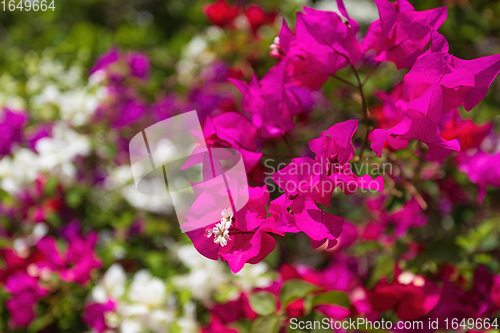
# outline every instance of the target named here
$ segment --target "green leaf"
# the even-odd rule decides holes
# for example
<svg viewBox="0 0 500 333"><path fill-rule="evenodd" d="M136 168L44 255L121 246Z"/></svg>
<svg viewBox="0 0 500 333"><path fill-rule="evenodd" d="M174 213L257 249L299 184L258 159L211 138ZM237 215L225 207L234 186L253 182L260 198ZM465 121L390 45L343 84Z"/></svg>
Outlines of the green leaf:
<svg viewBox="0 0 500 333"><path fill-rule="evenodd" d="M381 242L373 241L367 241L356 245L351 249L352 254L358 256L363 255L374 252L382 251L385 248L379 243Z"/></svg>
<svg viewBox="0 0 500 333"><path fill-rule="evenodd" d="M54 322L55 318L52 312L47 312L47 313L41 316L40 316L31 322L28 328L29 333L30 332L38 332L49 325Z"/></svg>
<svg viewBox="0 0 500 333"><path fill-rule="evenodd" d="M306 309L306 313L309 313L315 307L319 305L337 305L346 308L350 308L350 302L348 296L345 292L339 291L329 291L322 293L313 295L309 295L306 299L305 305Z"/></svg>
<svg viewBox="0 0 500 333"><path fill-rule="evenodd" d="M305 298L308 294L314 291L321 289L321 288L303 281L301 280L289 280L284 283L282 288L280 292L280 298L283 308L285 308L291 303L299 299Z"/></svg>
<svg viewBox="0 0 500 333"><path fill-rule="evenodd" d="M384 277L388 277L388 280L392 280L394 274L395 262L394 258L389 255L381 255L376 258L375 265L373 272L368 283L368 287L369 289L373 288L378 281Z"/></svg>
<svg viewBox="0 0 500 333"><path fill-rule="evenodd" d="M66 201L67 205L71 208L77 208L81 203L84 197L85 193L79 189L75 188L68 191L67 190L66 197Z"/></svg>
<svg viewBox="0 0 500 333"><path fill-rule="evenodd" d="M45 185L43 190L45 195L48 197L53 196L59 182L58 178L54 177L50 177Z"/></svg>
<svg viewBox="0 0 500 333"><path fill-rule="evenodd" d="M278 333L280 329L279 317L275 315L269 315L271 316L260 317L254 321L251 327L250 332L251 333Z"/></svg>
<svg viewBox="0 0 500 333"><path fill-rule="evenodd" d="M276 299L273 294L269 292L264 291L262 292L254 293L249 296L250 305L253 310L260 315L265 316L272 314L276 311Z"/></svg>
<svg viewBox="0 0 500 333"><path fill-rule="evenodd" d="M466 258L464 251L461 248L451 241L445 240L441 240L430 243L426 249L426 254L435 260L439 260L447 262L455 263L459 263Z"/></svg>
<svg viewBox="0 0 500 333"><path fill-rule="evenodd" d="M313 327L311 331L311 333L329 333L333 331L329 328L325 328L323 321L326 317L323 315L317 312L315 313L314 314L313 321L315 322L319 322L321 323L320 327L314 326Z"/></svg>

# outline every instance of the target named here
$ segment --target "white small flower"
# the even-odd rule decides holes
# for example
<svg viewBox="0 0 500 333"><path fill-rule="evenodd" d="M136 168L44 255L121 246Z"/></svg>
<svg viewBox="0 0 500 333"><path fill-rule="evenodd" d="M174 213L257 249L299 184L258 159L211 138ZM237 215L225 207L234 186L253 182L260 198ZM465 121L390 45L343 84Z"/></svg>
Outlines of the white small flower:
<svg viewBox="0 0 500 333"><path fill-rule="evenodd" d="M411 284L415 276L413 273L409 272L402 272L398 277L398 282L404 285L408 285Z"/></svg>
<svg viewBox="0 0 500 333"><path fill-rule="evenodd" d="M231 207L227 209L223 209L221 213L223 219L227 219L231 220L233 216L233 211Z"/></svg>
<svg viewBox="0 0 500 333"><path fill-rule="evenodd" d="M269 267L264 263L263 262L253 265L245 265L242 270L234 275L238 277L235 281L239 288L244 291L248 291L254 288L263 288L269 286L272 282L271 276L269 274Z"/></svg>
<svg viewBox="0 0 500 333"><path fill-rule="evenodd" d="M177 277L174 281L175 285L180 288L186 288L192 291L193 298L201 301L205 304L210 304L213 299L213 294L222 288L226 288L232 276L228 274L225 266L219 261L215 261L209 260L203 256L195 249L193 245L185 245L178 249L177 255L178 255L180 261L190 269L190 273Z"/></svg>
<svg viewBox="0 0 500 333"><path fill-rule="evenodd" d="M164 283L159 279L151 275L149 271L145 270L139 270L134 276L131 286L130 285L129 297L131 301L154 307L162 305L166 299L166 292Z"/></svg>
<svg viewBox="0 0 500 333"><path fill-rule="evenodd" d="M414 286L421 287L425 285L425 280L422 276L416 275L410 272L404 272L400 274L398 278L398 282L402 284L407 285L413 284Z"/></svg>
<svg viewBox="0 0 500 333"><path fill-rule="evenodd" d="M221 221L213 228L212 232L214 236L214 243L219 244L222 246L226 246L228 241L230 237L229 234L229 230L232 224L233 212L231 208L228 208L221 211L222 218Z"/></svg>

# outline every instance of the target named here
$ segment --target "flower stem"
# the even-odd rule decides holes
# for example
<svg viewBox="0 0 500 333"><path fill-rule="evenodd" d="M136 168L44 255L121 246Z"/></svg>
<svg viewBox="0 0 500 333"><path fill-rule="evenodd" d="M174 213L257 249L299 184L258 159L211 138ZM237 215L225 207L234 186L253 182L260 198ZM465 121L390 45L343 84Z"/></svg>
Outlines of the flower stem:
<svg viewBox="0 0 500 333"><path fill-rule="evenodd" d="M363 155L364 151L366 147L368 141L369 129L369 122L368 111L365 94L364 95L363 87L364 83L361 80L357 71L354 66L350 63L350 66L356 78L358 83L357 87L359 91L361 98L362 110L364 118L365 126L366 128L364 137L360 152L359 159L361 162Z"/></svg>

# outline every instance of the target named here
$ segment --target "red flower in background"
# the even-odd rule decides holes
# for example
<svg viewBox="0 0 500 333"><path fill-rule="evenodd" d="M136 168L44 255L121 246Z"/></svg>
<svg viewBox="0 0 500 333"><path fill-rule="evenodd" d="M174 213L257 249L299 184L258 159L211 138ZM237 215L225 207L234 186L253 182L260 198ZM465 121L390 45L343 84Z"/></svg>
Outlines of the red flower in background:
<svg viewBox="0 0 500 333"><path fill-rule="evenodd" d="M369 300L374 310L378 312L384 312L394 308L400 320L413 320L427 315L438 303L440 299L442 290L433 282L425 277L408 272L401 272L399 268L396 268L395 280L390 283L384 278L377 285L374 290L369 293Z"/></svg>
<svg viewBox="0 0 500 333"><path fill-rule="evenodd" d="M268 13L267 13L260 7L256 4L251 4L245 9L244 13L250 25L252 32L255 33L260 27L264 25L273 23L276 19L277 13L273 11Z"/></svg>
<svg viewBox="0 0 500 333"><path fill-rule="evenodd" d="M225 0L219 0L211 5L205 6L204 10L207 17L215 26L223 27L231 25L236 17L238 16L239 12L239 8L235 6L233 7L229 5Z"/></svg>
<svg viewBox="0 0 500 333"><path fill-rule="evenodd" d="M470 119L462 119L458 110L455 110L448 115L448 119L444 122L441 134L445 140L451 140L456 138L460 138L460 144L462 150L474 149L479 148L483 140L487 137L491 130L493 124L490 122L483 125L478 125Z"/></svg>

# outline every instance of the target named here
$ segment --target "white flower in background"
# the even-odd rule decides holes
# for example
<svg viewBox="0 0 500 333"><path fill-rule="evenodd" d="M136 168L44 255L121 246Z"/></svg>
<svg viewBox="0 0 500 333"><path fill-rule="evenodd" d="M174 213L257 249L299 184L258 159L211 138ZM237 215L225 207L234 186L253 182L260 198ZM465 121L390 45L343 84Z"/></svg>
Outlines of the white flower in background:
<svg viewBox="0 0 500 333"><path fill-rule="evenodd" d="M166 289L163 281L151 275L149 271L145 270L141 270L135 274L128 293L128 303L119 303L118 308L118 312L123 316L124 322L119 326L129 332L144 332L146 328L157 333L168 332L168 327L175 321L175 311L167 306L167 298ZM141 324L139 330L134 330L138 327L137 323Z"/></svg>
<svg viewBox="0 0 500 333"><path fill-rule="evenodd" d="M200 328L199 329L198 323L196 319L196 307L194 303L190 302L184 305L183 314L177 321L177 325L182 333L198 333Z"/></svg>
<svg viewBox="0 0 500 333"><path fill-rule="evenodd" d="M89 78L89 84L92 88L92 86L97 86L101 85L106 82L107 76L106 71L101 69L100 69L91 74Z"/></svg>
<svg viewBox="0 0 500 333"><path fill-rule="evenodd" d="M154 277L146 270L139 270L135 275L129 291L129 297L131 301L139 303L147 306L152 308L160 305L164 303L166 299L165 292L165 286L163 282L159 279Z"/></svg>
<svg viewBox="0 0 500 333"><path fill-rule="evenodd" d="M161 161L162 165L167 163L175 160L179 157L181 153L178 148L171 140L164 138L158 140L152 150L152 155L155 159L155 161Z"/></svg>
<svg viewBox="0 0 500 333"><path fill-rule="evenodd" d="M44 114L44 110L59 110L59 117L63 120L68 121L75 126L80 126L88 123L101 101L107 96L105 88L101 86L99 81L94 77L89 78L85 85L84 69L78 65L73 65L67 68L58 61L53 59L47 54L40 59L34 59L29 62L26 71L29 77L30 77L25 86L26 92L32 96L31 101L31 108Z"/></svg>
<svg viewBox="0 0 500 333"><path fill-rule="evenodd" d="M179 287L191 290L193 298L199 300L205 304L209 304L211 302L213 294L218 291L230 282L231 275L228 272L224 264L218 261L210 260L204 257L195 249L193 245L185 245L178 249L177 254L181 262L191 270L188 274L178 277L174 280L174 284Z"/></svg>
<svg viewBox="0 0 500 333"><path fill-rule="evenodd" d="M249 291L255 288L264 288L269 286L274 280L271 275L268 265L263 262L253 265L245 265L242 270L235 274L236 277L235 282L238 287L243 291Z"/></svg>
<svg viewBox="0 0 500 333"><path fill-rule="evenodd" d="M20 190L24 187L33 183L40 172L48 172L58 176L62 182L68 184L73 180L76 174L76 169L72 161L76 156L85 156L89 154L91 150L90 143L86 137L79 134L62 123L56 123L53 129L53 137L45 137L37 141L36 146L38 154L27 148L19 148L12 156L8 156L0 159L0 187L10 193L14 193Z"/></svg>
<svg viewBox="0 0 500 333"><path fill-rule="evenodd" d="M106 272L103 277L101 281L92 289L91 296L94 301L100 303L105 303L109 299L118 300L124 295L126 282L126 276L125 272L121 266L117 264L113 264Z"/></svg>
<svg viewBox="0 0 500 333"><path fill-rule="evenodd" d="M136 333L141 332L142 328L141 322L137 320L128 319L124 319L120 326L120 333Z"/></svg>
<svg viewBox="0 0 500 333"><path fill-rule="evenodd" d="M88 123L94 114L101 102L107 96L105 88L101 88L92 93L86 89L79 89L61 93L57 102L60 113L60 117L64 120L68 120L75 126L80 126Z"/></svg>
<svg viewBox="0 0 500 333"><path fill-rule="evenodd" d="M105 182L107 189L111 191L118 191L126 201L135 208L160 214L168 214L172 212L173 206L171 197L165 191L165 195L150 195L144 194L138 191L135 185L131 168L129 165L123 165L117 167L110 172Z"/></svg>
<svg viewBox="0 0 500 333"><path fill-rule="evenodd" d="M184 50L181 60L177 62L176 69L177 75L180 82L185 85L188 86L200 71L202 67L204 68L214 61L216 57L214 53L208 49L208 42L205 36L206 34L195 36L188 44ZM210 30L210 38L217 38L218 36L214 35L213 30Z"/></svg>
<svg viewBox="0 0 500 333"><path fill-rule="evenodd" d="M36 90L50 82L64 89L72 89L83 85L84 71L83 67L78 64L74 64L68 67L64 65L61 61L55 59L55 55L46 50L41 58L34 54L27 55L25 60L26 66L26 75L30 78L29 83L26 87L28 93L32 94L36 93ZM38 84L44 82L46 84Z"/></svg>
<svg viewBox="0 0 500 333"><path fill-rule="evenodd" d="M174 299L168 295L164 282L158 278L152 276L150 272L146 270L140 270L135 274L128 289L126 275L122 267L117 264L113 264L107 271L102 279L92 291L90 298L93 302L104 303L111 299L115 302L117 306L115 312L109 312L105 314L106 323L110 327L116 328L119 332L138 333L146 332L163 333L167 333L176 319L176 311Z"/></svg>
<svg viewBox="0 0 500 333"><path fill-rule="evenodd" d="M50 85L46 85L40 95L34 96L32 99L32 105L36 108L42 108L47 104L56 104L61 94L59 89L56 85L52 84Z"/></svg>
<svg viewBox="0 0 500 333"><path fill-rule="evenodd" d="M32 246L36 245L40 239L44 237L48 232L48 226L43 223L37 223L33 228L28 235L24 237L16 238L13 242L13 248L17 255L22 258L26 258L31 252L30 250Z"/></svg>
<svg viewBox="0 0 500 333"><path fill-rule="evenodd" d="M344 0L345 7L349 15L355 20L360 23L368 25L375 20L379 19L379 15L378 10L374 2L370 0ZM335 12L342 16L339 11L336 2L327 0L323 0L318 2L313 7L318 10L331 11Z"/></svg>
<svg viewBox="0 0 500 333"><path fill-rule="evenodd" d="M21 86L15 79L6 73L0 76L0 109L4 107L8 108L11 110L22 110L26 109L26 104L23 98L19 97L18 94L22 91Z"/></svg>
<svg viewBox="0 0 500 333"><path fill-rule="evenodd" d="M261 263L254 265L245 265L241 271L235 274L229 272L228 267L221 262L208 259L203 256L195 249L193 245L184 245L178 249L177 255L181 262L190 269L190 273L178 277L174 280L174 284L179 288L185 288L191 291L193 298L202 302L208 306L213 300L213 295L221 291L230 289L230 285L235 288L235 292L229 294L229 298L239 296L237 290L242 291L247 291L256 288L269 286L274 281L269 268L265 263Z"/></svg>
<svg viewBox="0 0 500 333"><path fill-rule="evenodd" d="M153 276L146 270L142 270L135 273L128 295L129 303L119 304L118 311L125 318L125 322L119 326L129 332L134 332L131 327L127 327L130 323L133 328L138 326L133 321L141 323L141 329L136 331L137 333L144 332L146 328L156 333L168 332L168 328L175 321L175 310L167 306L167 298L166 289L163 281Z"/></svg>
<svg viewBox="0 0 500 333"><path fill-rule="evenodd" d="M89 140L84 136L79 134L62 123L56 123L52 132L52 137L45 137L37 141L36 148L39 154L38 161L40 170L46 171L50 171L54 174L57 174L62 182L67 183L71 182L74 178L76 174L76 168L72 162L75 157L80 156L87 156L91 151L91 146Z"/></svg>
<svg viewBox="0 0 500 333"><path fill-rule="evenodd" d="M40 170L39 156L30 149L21 148L12 156L8 156L0 159L0 188L9 193L16 193L24 187L34 182Z"/></svg>

